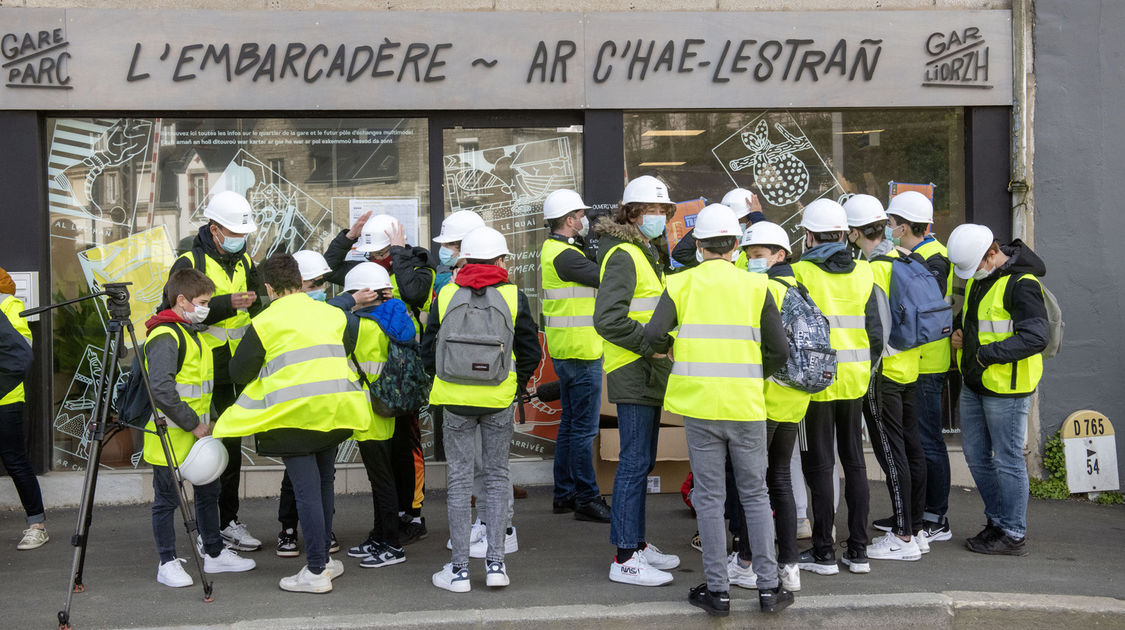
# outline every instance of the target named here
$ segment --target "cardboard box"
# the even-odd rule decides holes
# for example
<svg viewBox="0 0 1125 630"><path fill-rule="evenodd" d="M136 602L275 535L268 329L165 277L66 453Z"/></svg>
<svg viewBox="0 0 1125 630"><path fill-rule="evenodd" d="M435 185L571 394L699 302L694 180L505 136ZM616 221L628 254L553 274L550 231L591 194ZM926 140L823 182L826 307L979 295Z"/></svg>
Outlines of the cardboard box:
<svg viewBox="0 0 1125 630"><path fill-rule="evenodd" d="M684 428L675 426L660 426L659 432L656 464L648 479L648 493L678 493L690 470L689 459ZM620 438L618 429L600 429L599 435L595 442L596 459L595 464L598 486L602 493L608 495L612 493L620 451Z"/></svg>
<svg viewBox="0 0 1125 630"><path fill-rule="evenodd" d="M602 375L601 400L600 414L603 416L617 417L616 405L610 402L608 398L608 389L605 371ZM674 414L662 409L659 422L663 426L676 426L681 427L684 425L683 416L679 414Z"/></svg>

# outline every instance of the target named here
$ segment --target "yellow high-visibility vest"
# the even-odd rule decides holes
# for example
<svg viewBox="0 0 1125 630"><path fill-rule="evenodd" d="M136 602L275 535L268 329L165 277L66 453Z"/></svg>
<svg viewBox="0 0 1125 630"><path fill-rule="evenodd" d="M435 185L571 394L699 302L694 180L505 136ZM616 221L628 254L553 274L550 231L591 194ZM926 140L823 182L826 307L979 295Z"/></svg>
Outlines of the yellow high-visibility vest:
<svg viewBox="0 0 1125 630"><path fill-rule="evenodd" d="M980 347L1012 337L1016 334L1011 314L1004 306L1003 302L1008 283L1029 279L1042 286L1038 278L1030 274L1024 274L1017 277L1007 275L998 279L989 289L976 307L978 323L978 339ZM987 366L982 376L982 385L990 391L1001 395L1028 394L1034 392L1043 372L1043 360L1041 352L1013 363L994 364ZM966 296L970 296L975 281L970 279L965 288ZM962 352L958 351L958 365L961 365ZM965 304L966 311L971 305Z"/></svg>
<svg viewBox="0 0 1125 630"><path fill-rule="evenodd" d="M201 339L193 339L190 331L184 329L183 363L175 376L176 390L181 399L198 415L201 424L210 424L212 420L210 413L214 380L213 352L211 347ZM177 462L182 462L187 455L197 439L191 432L183 430L173 422L167 421L167 434L170 447ZM144 433L143 459L152 465L169 466L159 439L155 434L156 428L154 421L150 419L145 427L148 432ZM180 324L159 325L149 333L145 343L162 336L170 336L179 348L179 337L171 327ZM146 354L144 359L146 371L149 367Z"/></svg>
<svg viewBox="0 0 1125 630"><path fill-rule="evenodd" d="M602 340L595 331L593 321L596 289L576 282L564 281L559 277L554 262L561 253L570 249L582 255L581 250L573 245L549 237L544 241L541 251L541 262L543 297L542 306L548 351L552 359L572 359L593 360L601 357L603 350Z"/></svg>
<svg viewBox="0 0 1125 630"><path fill-rule="evenodd" d="M919 374L943 374L949 371L951 364L951 339L947 337L921 346L921 356L919 362ZM939 254L944 258L948 259L947 248L935 239L922 244L914 250L924 259L928 259L935 255ZM945 286L944 297L947 303L952 304L953 274L953 268L950 264Z"/></svg>
<svg viewBox="0 0 1125 630"><path fill-rule="evenodd" d="M230 277L220 263L206 253L202 253L204 266L203 272L215 283L215 296L247 292L250 260L246 254L240 254L232 275ZM227 344L232 356L239 342L246 332L251 320L249 313L239 310L229 318L210 324L203 334L207 343L214 348ZM178 257L187 261L195 268L195 252L188 252ZM167 296L171 303L177 296Z"/></svg>
<svg viewBox="0 0 1125 630"><path fill-rule="evenodd" d="M373 385L381 376L389 351L389 339L376 321L361 317L355 353L355 359L366 375L369 385ZM354 432L352 438L358 441L373 440L388 440L393 436L395 419L378 415L373 413L373 421L369 430Z"/></svg>
<svg viewBox="0 0 1125 630"><path fill-rule="evenodd" d="M434 405L455 405L495 409L505 408L513 404L517 391L517 379L515 369L515 356L513 348L511 355L511 368L506 379L498 385L494 386L457 384L444 381L436 376L430 395L430 403ZM513 330L518 311L518 287L513 284L503 284L495 287L500 293L509 307L512 316ZM442 288L437 299L439 324L443 318L450 303L458 290L471 290L451 283Z"/></svg>
<svg viewBox="0 0 1125 630"><path fill-rule="evenodd" d="M884 349L881 369L883 376L897 383L904 384L914 383L917 379L919 373L920 347L907 350L899 350L888 345ZM870 263L875 282L883 291L885 295L890 296L890 286L893 262L889 260L875 260ZM892 260L901 256L897 249L893 249L885 255Z"/></svg>
<svg viewBox="0 0 1125 630"><path fill-rule="evenodd" d="M625 251L631 258L635 268L636 284L629 306L628 317L641 324L648 323L665 287L664 276L654 271L643 251L635 244L622 242L612 247L603 257L599 275L600 281L604 282L607 262L616 251ZM640 358L637 354L603 339L604 364L603 369L609 373Z"/></svg>
<svg viewBox="0 0 1125 630"><path fill-rule="evenodd" d="M18 315L26 308L21 300L12 295L6 294L0 294L0 310L7 318L15 330L21 334L27 341L29 346L33 344L32 335L27 320ZM25 401L25 389L22 382L0 399L0 405L7 405Z"/></svg>

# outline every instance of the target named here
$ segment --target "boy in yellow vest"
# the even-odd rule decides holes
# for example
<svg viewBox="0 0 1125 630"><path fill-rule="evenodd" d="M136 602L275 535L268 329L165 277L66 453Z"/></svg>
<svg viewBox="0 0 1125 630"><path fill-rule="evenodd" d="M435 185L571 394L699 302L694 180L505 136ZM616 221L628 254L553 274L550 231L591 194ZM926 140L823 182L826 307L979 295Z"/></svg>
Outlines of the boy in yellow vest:
<svg viewBox="0 0 1125 630"><path fill-rule="evenodd" d="M146 322L148 336L142 349L156 411L171 421L167 428L168 443L176 460L182 464L196 440L210 435L212 430L214 373L212 349L202 337L215 285L207 276L193 269L183 269L172 273L165 287L166 299L172 307L158 313ZM176 557L174 516L180 502L174 476L159 439L153 432L156 426L151 419L145 429L143 454L145 461L152 465L154 497L152 512L153 531L160 560L156 581L170 587L192 586L193 580L183 569L183 560ZM216 479L210 483L194 486L194 499L197 521L203 548L204 570L209 573L249 571L257 564L225 547L220 533L219 504L220 481Z"/></svg>
<svg viewBox="0 0 1125 630"><path fill-rule="evenodd" d="M767 443L765 379L785 364L788 354L787 337L765 275L746 273L733 264L741 252L738 247L742 230L732 209L713 203L699 211L694 232L702 264L670 277L650 321L645 325L645 339L657 351L675 353L663 405L669 412L683 414L694 483L692 503L696 511L706 582L690 590L689 602L714 616L729 616L729 582L724 510L726 500L726 462L729 457L748 528L761 610L775 613L792 604L793 594L779 584L771 509L766 483ZM678 327L674 343L670 332Z"/></svg>

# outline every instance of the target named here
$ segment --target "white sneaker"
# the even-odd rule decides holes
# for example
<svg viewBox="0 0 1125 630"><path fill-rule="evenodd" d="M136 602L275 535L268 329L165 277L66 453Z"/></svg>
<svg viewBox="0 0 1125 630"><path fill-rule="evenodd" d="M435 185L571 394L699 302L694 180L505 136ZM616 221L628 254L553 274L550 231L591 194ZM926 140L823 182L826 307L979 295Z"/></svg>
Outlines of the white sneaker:
<svg viewBox="0 0 1125 630"><path fill-rule="evenodd" d="M209 573L238 572L243 572L251 570L255 568L256 564L254 560L247 558L243 558L234 551L228 548L224 548L217 557L212 557L208 555L203 555L204 565L204 572Z"/></svg>
<svg viewBox="0 0 1125 630"><path fill-rule="evenodd" d="M799 565L795 564L778 565L778 575L782 586L787 590L792 592L796 592L801 590Z"/></svg>
<svg viewBox="0 0 1125 630"><path fill-rule="evenodd" d="M478 519L471 525L470 538L470 549L472 545L486 539L486 526ZM447 550L452 550L451 540L447 539L446 546ZM484 557L483 555L478 557Z"/></svg>
<svg viewBox="0 0 1125 630"><path fill-rule="evenodd" d="M49 541L49 536L45 528L30 527L23 531L23 535L20 541L17 545L17 550L30 550L38 548L42 546Z"/></svg>
<svg viewBox="0 0 1125 630"><path fill-rule="evenodd" d="M667 571L675 568L679 566L680 560L678 556L673 554L664 554L654 545L647 543L643 549L638 549L635 554L640 554L650 566L656 569Z"/></svg>
<svg viewBox="0 0 1125 630"><path fill-rule="evenodd" d="M507 586L511 583L508 574L507 576L505 563L501 562L490 562L486 564L486 585L490 587L502 587Z"/></svg>
<svg viewBox="0 0 1125 630"><path fill-rule="evenodd" d="M925 534L925 530L923 529L916 533L913 539L916 543L921 554L926 554L930 552L930 546Z"/></svg>
<svg viewBox="0 0 1125 630"><path fill-rule="evenodd" d="M244 524L239 521L231 520L227 527L221 530L221 535L226 546L237 551L256 551L260 549L262 544L261 541L252 536Z"/></svg>
<svg viewBox="0 0 1125 630"><path fill-rule="evenodd" d="M612 562L609 573L609 579L616 582L644 586L659 586L673 582L673 574L652 567L638 551L625 563Z"/></svg>
<svg viewBox="0 0 1125 630"><path fill-rule="evenodd" d="M160 564L158 568L157 581L167 586L175 588L193 586L193 580L191 576L184 570L183 565L187 561L179 558L174 558L173 560Z"/></svg>
<svg viewBox="0 0 1125 630"><path fill-rule="evenodd" d="M729 555L727 569L729 583L747 589L757 589L757 577L751 566L744 567L740 564L737 552L733 552Z"/></svg>
<svg viewBox="0 0 1125 630"><path fill-rule="evenodd" d="M330 592L333 588L331 580L331 575L327 568L318 575L311 572L306 564L295 576L282 578L279 583L279 587L283 590L293 592L322 593Z"/></svg>
<svg viewBox="0 0 1125 630"><path fill-rule="evenodd" d="M812 538L811 521L807 518L797 520L797 539L808 539Z"/></svg>
<svg viewBox="0 0 1125 630"><path fill-rule="evenodd" d="M469 592L471 588L468 569L465 568L455 573L451 563L446 563L442 570L433 574L432 579L433 586L452 592L459 593Z"/></svg>
<svg viewBox="0 0 1125 630"><path fill-rule="evenodd" d="M916 542L912 539L904 542L892 533L887 533L873 541L867 548L867 554L870 559L915 561L921 559L921 553Z"/></svg>
<svg viewBox="0 0 1125 630"><path fill-rule="evenodd" d="M485 558L487 554L487 526L481 523L480 528L481 535L480 539L473 541L471 533L470 541L469 558ZM504 553L507 555L518 551L518 540L516 528L513 525L511 534L506 534L504 544Z"/></svg>
<svg viewBox="0 0 1125 630"><path fill-rule="evenodd" d="M334 580L344 573L344 565L341 561L330 558L326 563L325 572L329 573L330 580Z"/></svg>

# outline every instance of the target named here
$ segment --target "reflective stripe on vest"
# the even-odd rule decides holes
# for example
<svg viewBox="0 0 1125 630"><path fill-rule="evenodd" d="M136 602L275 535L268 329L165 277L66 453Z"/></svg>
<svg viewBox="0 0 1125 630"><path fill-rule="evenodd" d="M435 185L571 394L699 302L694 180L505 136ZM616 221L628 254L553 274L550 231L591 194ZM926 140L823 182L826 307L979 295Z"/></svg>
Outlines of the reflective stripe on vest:
<svg viewBox="0 0 1125 630"><path fill-rule="evenodd" d="M248 291L247 276L248 278L247 258L245 254L240 254L232 275L228 275L222 265L209 255L202 253L204 265L204 272L216 286L213 296L226 295ZM204 333L206 342L212 347L229 346L230 353L233 355L250 322L249 313L237 310L230 318L211 324ZM195 253L190 251L180 256L180 259L186 259L195 268Z"/></svg>
<svg viewBox="0 0 1125 630"><path fill-rule="evenodd" d="M778 422L798 422L805 416L811 395L804 391L786 386L772 377L766 380L765 387L766 414L768 419ZM773 297L776 306L780 312L788 293L789 288L798 286L796 280L791 276L777 276L770 279L767 286Z"/></svg>
<svg viewBox="0 0 1125 630"><path fill-rule="evenodd" d="M729 260L711 259L668 278L667 293L676 306L677 320L680 324L673 348L674 359L665 394L664 406L668 411L706 420L766 420L760 325L761 313L766 301L768 279L762 274L750 274L735 267Z"/></svg>
<svg viewBox="0 0 1125 630"><path fill-rule="evenodd" d="M950 370L951 362L951 341L948 337L924 345L920 347L919 373L924 374L945 373ZM944 297L947 303L952 304L953 278L953 266L949 264L947 250L938 240L929 240L918 246L914 251L920 255L925 261L936 255L940 255L949 266L946 280Z"/></svg>
<svg viewBox="0 0 1125 630"><path fill-rule="evenodd" d="M500 384L495 386L467 385L450 383L435 377L430 396L430 404L455 405L492 409L503 409L513 404L517 390L514 349L512 353L511 369L506 379ZM500 293L509 307L512 318L513 326L518 313L518 288L513 284L503 284L495 287ZM452 283L443 288L438 297L437 304L437 312L440 324L449 305L457 291L464 288Z"/></svg>
<svg viewBox="0 0 1125 630"><path fill-rule="evenodd" d="M1024 274L1013 279L1013 275L1006 275L996 280L976 306L976 312L978 323L978 347L1002 341L1017 334L1010 313L1003 304L1004 298L1009 282L1029 279L1041 286L1039 279L1030 274ZM1037 354L1013 363L993 364L986 367L981 378L982 385L991 392L1004 395L1029 394L1035 390L1042 375L1043 367L1042 354ZM975 281L970 279L966 286L966 295L971 297ZM967 313L971 305L966 304L965 308ZM959 352L959 365L962 356Z"/></svg>
<svg viewBox="0 0 1125 630"><path fill-rule="evenodd" d="M369 387L373 385L380 379L389 351L389 339L377 322L363 317L360 321L354 357L366 375ZM377 440L381 441L391 439L394 431L395 418L381 416L373 413L373 421L369 430L353 432L352 438L358 441Z"/></svg>
<svg viewBox="0 0 1125 630"><path fill-rule="evenodd" d="M258 375L218 420L214 433L216 437L243 436L274 429L291 428L325 432L337 429L368 430L373 420L368 391L363 388L342 347L347 320L343 311L327 304L315 301L302 292L278 298L255 317L252 324L265 352L265 359Z"/></svg>
<svg viewBox="0 0 1125 630"><path fill-rule="evenodd" d="M10 294L0 294L0 310L17 332L26 339L29 345L33 344L31 331L26 320L18 315L26 308L21 300ZM25 401L25 389L22 382L0 399L1 406Z"/></svg>
<svg viewBox="0 0 1125 630"><path fill-rule="evenodd" d="M641 324L648 323L664 289L664 277L653 269L648 259L640 247L632 243L622 242L610 248L603 257L599 275L600 279L604 281L607 263L614 254L620 251L629 255L635 270L636 282L633 295L630 299L628 317ZM640 358L638 355L603 339L604 359L603 369L609 373Z"/></svg>
<svg viewBox="0 0 1125 630"><path fill-rule="evenodd" d="M919 373L920 348L914 348L907 350L900 350L884 344L883 353L883 358L879 369L882 375L892 381L902 384L909 384L916 381ZM889 260L875 260L870 263L875 283L889 299L891 289L890 287L893 261ZM893 249L885 255L893 259L901 257L900 251Z"/></svg>
<svg viewBox="0 0 1125 630"><path fill-rule="evenodd" d="M865 324L866 307L874 286L874 279L870 265L865 261L856 261L853 269L846 273L831 273L808 261L800 261L792 265L795 277L808 291L813 301L829 320L831 345L837 352L838 367L835 381L823 391L812 395L812 401L823 401L857 399L866 394L870 378L870 346ZM841 323L836 326L833 321Z"/></svg>
<svg viewBox="0 0 1125 630"><path fill-rule="evenodd" d="M197 415L201 424L209 424L212 420L210 413L214 381L213 350L203 337L203 333L198 334L199 339L194 339L191 332L184 328L184 361L175 375L175 389L182 402L186 403ZM166 426L169 445L176 461L183 462L197 438L190 432L183 430L173 422L167 421ZM152 465L169 466L159 439L155 433L145 432L143 440L143 459ZM149 332L145 344L162 335L170 336L178 349L179 339L172 327L180 324L160 325ZM156 426L151 418L146 425L147 431L156 432ZM147 355L144 366L148 368Z"/></svg>
<svg viewBox="0 0 1125 630"><path fill-rule="evenodd" d="M580 249L568 243L547 237L541 248L541 276L543 291L542 311L548 354L555 359L595 360L602 356L602 342L594 327L593 316L597 289L559 278L555 262L558 256L571 249L578 255L583 255Z"/></svg>

